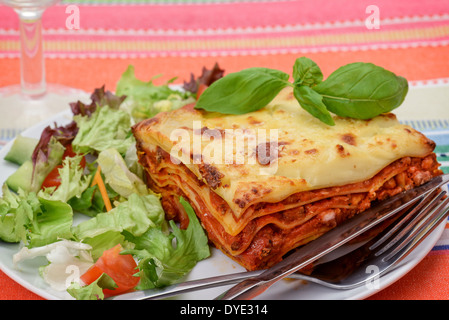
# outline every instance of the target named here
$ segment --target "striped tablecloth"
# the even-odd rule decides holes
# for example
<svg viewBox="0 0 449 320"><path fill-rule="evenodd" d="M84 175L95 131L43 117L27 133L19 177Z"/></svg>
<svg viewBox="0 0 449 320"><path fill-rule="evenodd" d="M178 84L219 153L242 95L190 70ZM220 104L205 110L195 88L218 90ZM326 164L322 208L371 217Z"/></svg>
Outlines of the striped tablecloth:
<svg viewBox="0 0 449 320"><path fill-rule="evenodd" d="M424 132L437 142L438 158L445 172L449 172L449 7L447 1L392 0L316 0L312 1L294 0L250 0L246 1L218 0L134 0L64 0L59 4L48 9L43 18L47 74L47 81L90 91L104 84L107 89L114 90L117 81L128 65L134 64L138 78L150 80L154 75L161 75L154 83L161 83L176 76L178 84L189 79L192 72L198 74L203 66L210 67L216 62L228 73L249 67L261 66L278 69L290 73L296 57L305 55L317 62L325 76L340 66L355 61L373 62L407 78L412 88L404 106L398 109L400 119ZM449 229L445 229L442 237L427 257L402 279L368 299L449 299ZM0 6L0 87L19 83L19 48L17 15L9 8ZM25 289L0 272L0 299L40 299L37 295ZM9 127L0 121L0 145L15 137L20 129Z"/></svg>

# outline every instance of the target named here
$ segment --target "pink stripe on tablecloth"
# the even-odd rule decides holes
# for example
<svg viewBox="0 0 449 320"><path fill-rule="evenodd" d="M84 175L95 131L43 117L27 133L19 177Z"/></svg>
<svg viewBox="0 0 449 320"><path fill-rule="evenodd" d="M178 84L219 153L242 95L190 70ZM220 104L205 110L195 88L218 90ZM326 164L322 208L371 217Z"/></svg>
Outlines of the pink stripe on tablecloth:
<svg viewBox="0 0 449 320"><path fill-rule="evenodd" d="M408 33L410 38L417 40L434 39L447 36L447 28L449 24L449 15L431 19L405 19L393 21L385 21L378 30L368 30L362 22L342 24L337 27L330 27L326 25L305 27L300 25L296 25L272 27L268 26L263 28L225 29L211 31L205 30L142 30L130 29L126 30L94 29L66 30L66 28L44 29L44 40L59 41L67 41L71 40L82 41L131 41L201 41L251 39L298 37L318 37L324 35L328 37L330 43L347 42L345 38L340 38L336 40L335 36L342 35L350 36L358 34L371 41L374 35L378 37L380 33L394 32L400 34ZM19 35L18 30L4 29L0 28L0 40L5 41L16 41ZM405 36L402 40L408 40ZM385 41L391 40L385 37Z"/></svg>
<svg viewBox="0 0 449 320"><path fill-rule="evenodd" d="M269 37L277 37L282 38L295 36L296 37L314 37L324 35L328 36L331 42L334 36L345 34L349 36L356 34L363 34L367 39L372 35L391 32L408 32L416 35L414 39L421 39L435 38L442 34L447 35L445 31L449 25L449 18L445 20L429 21L423 21L415 23L385 24L379 29L370 31L363 25L355 25L351 27L306 29L296 28L270 28L260 29L254 28L237 31L233 31L228 29L221 32L198 32L192 31L179 34L175 32L157 32L133 30L127 32L108 30L98 31L90 29L85 32L80 32L76 30L69 32L64 29L55 30L45 33L46 39L65 41L72 39L83 40L91 40L100 39L105 41L110 40L115 40L119 41L124 40L144 41L153 40L182 41L201 40L205 41L216 40L247 39L245 38L257 39L261 39ZM17 34L7 36L17 40ZM424 32L431 29L434 32ZM8 39L6 35L4 39Z"/></svg>
<svg viewBox="0 0 449 320"><path fill-rule="evenodd" d="M369 0L360 0L356 1L346 0L302 0L300 1L240 3L225 4L221 3L184 5L176 4L152 5L80 5L80 23L82 28L128 29L183 29L187 26L191 29L226 28L241 28L258 26L293 25L300 24L334 22L337 11L339 21L365 20L370 15L365 12L368 5L374 4ZM424 3L420 0L399 1L385 0L376 0L375 5L380 9L380 18L389 18L409 16L438 15L449 13L449 7L445 1L435 0L428 0ZM68 15L65 4L49 8L44 15L44 28L63 28ZM17 16L10 8L0 7L0 28L17 28Z"/></svg>
<svg viewBox="0 0 449 320"><path fill-rule="evenodd" d="M156 32L141 30L81 30L68 31L64 29L49 30L45 37L46 53L52 57L75 55L89 57L106 55L110 57L153 56L180 56L251 54L259 53L304 52L323 52L339 50L358 50L386 48L398 48L422 46L449 45L449 19L433 21L421 21L417 23L393 24L383 25L381 29L371 32L361 25L330 30L301 30L285 28L268 28L264 30L252 29L240 34L227 30L220 33L196 32L189 32L179 35L175 32ZM0 45L0 54L8 56L17 55L19 46L16 31L10 32L3 30Z"/></svg>

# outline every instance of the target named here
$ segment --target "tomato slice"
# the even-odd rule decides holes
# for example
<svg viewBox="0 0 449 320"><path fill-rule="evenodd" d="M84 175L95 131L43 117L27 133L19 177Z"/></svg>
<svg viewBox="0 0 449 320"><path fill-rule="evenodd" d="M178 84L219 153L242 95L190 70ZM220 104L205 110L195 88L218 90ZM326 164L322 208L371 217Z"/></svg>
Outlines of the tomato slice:
<svg viewBox="0 0 449 320"><path fill-rule="evenodd" d="M62 165L58 165L49 173L43 182L41 188L56 187L58 187L61 183L61 179L59 173L59 169L62 168Z"/></svg>
<svg viewBox="0 0 449 320"><path fill-rule="evenodd" d="M41 188L56 187L56 188L61 184L61 180L59 176L59 169L62 168L62 165L58 165L50 172L44 180L42 184ZM62 159L64 159L67 157L73 157L77 155L73 150L72 145L68 144L70 145L67 145L64 153ZM86 163L85 157L83 157L80 162L80 166L85 169Z"/></svg>
<svg viewBox="0 0 449 320"><path fill-rule="evenodd" d="M103 271L95 264L87 270L80 278L85 284L90 284L99 278L103 273Z"/></svg>
<svg viewBox="0 0 449 320"><path fill-rule="evenodd" d="M65 151L63 155L62 159L64 159L67 157L74 157L78 154L73 151L73 148L71 144L69 144L65 147ZM83 168L85 168L86 164L86 160L85 157L83 157L80 162L80 166Z"/></svg>
<svg viewBox="0 0 449 320"><path fill-rule="evenodd" d="M104 252L103 254L89 270L81 276L81 280L86 284L90 284L100 277L104 273L111 277L117 285L118 287L113 290L111 289L103 289L104 295L116 295L133 289L138 283L140 279L139 277L135 277L134 274L138 272L136 263L132 255L121 255L120 253L122 249L121 245L119 244Z"/></svg>

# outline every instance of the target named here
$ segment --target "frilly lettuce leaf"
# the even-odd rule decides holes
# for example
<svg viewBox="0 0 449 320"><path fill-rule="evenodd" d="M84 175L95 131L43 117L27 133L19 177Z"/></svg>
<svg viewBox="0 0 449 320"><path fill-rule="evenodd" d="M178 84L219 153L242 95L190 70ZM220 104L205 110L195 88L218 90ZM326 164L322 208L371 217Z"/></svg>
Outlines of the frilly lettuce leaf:
<svg viewBox="0 0 449 320"><path fill-rule="evenodd" d="M119 233L126 231L135 236L140 236L147 231L149 227L162 226L165 222L164 213L158 197L153 195L140 196L136 194L132 194L127 201L123 202L108 212L104 213L100 213L94 217L86 221L82 222L73 228L73 233L77 239L82 240L99 236L107 232L113 231Z"/></svg>
<svg viewBox="0 0 449 320"><path fill-rule="evenodd" d="M92 102L88 105L80 101L75 102L70 104L73 115L89 116L96 111L98 107L108 106L113 109L119 109L121 104L125 100L126 96L118 96L109 91L105 90L105 86L99 87L101 88L96 88L90 97Z"/></svg>
<svg viewBox="0 0 449 320"><path fill-rule="evenodd" d="M215 63L213 69L208 69L205 67L203 67L201 76L195 77L193 73L191 73L191 77L189 82L184 82L183 89L196 94L200 86L200 85L204 85L209 86L214 82L222 78L224 74L224 70L219 67L218 63Z"/></svg>
<svg viewBox="0 0 449 320"><path fill-rule="evenodd" d="M125 248L133 248L134 245L126 240L124 236L125 232L134 236L138 237L145 233L148 229L156 227L166 229L165 214L163 210L158 197L151 194L143 196L132 194L127 201L123 202L108 212L99 213L94 217L79 224L71 229L75 238L92 246L92 256L96 259L106 250L119 243Z"/></svg>
<svg viewBox="0 0 449 320"><path fill-rule="evenodd" d="M15 243L21 241L25 241L28 233L28 227L33 219L34 217L34 212L40 210L40 203L34 193L27 194L22 190L20 189L18 194L11 192L5 183L2 188L3 195L0 199L0 240Z"/></svg>
<svg viewBox="0 0 449 320"><path fill-rule="evenodd" d="M146 195L152 192L145 184L142 179L128 169L127 165L124 159L116 149L110 148L99 153L97 161L105 178L105 182L116 192L121 196L127 198L132 194Z"/></svg>
<svg viewBox="0 0 449 320"><path fill-rule="evenodd" d="M106 274L104 272L99 278L90 284L85 286L81 286L78 282L73 282L67 290L69 294L73 297L78 300L103 300L104 296L103 289L115 289L116 285L113 279Z"/></svg>
<svg viewBox="0 0 449 320"><path fill-rule="evenodd" d="M125 250L123 254L128 253L135 255L139 261L139 274L141 281L137 289L146 289L170 285L178 281L190 271L195 266L197 262L209 257L210 251L208 244L208 240L195 214L193 209L188 202L181 198L180 202L184 208L189 218L189 226L184 230L180 229L173 221L169 221L172 233L168 234L163 230L159 228L150 228L145 234L140 237L136 237L128 234L126 238L131 242L135 244L135 249L129 250Z"/></svg>
<svg viewBox="0 0 449 320"><path fill-rule="evenodd" d="M183 92L173 89L168 85L172 82L170 81L163 85L154 85L152 80L146 82L136 78L134 68L131 64L122 75L117 84L116 89L116 94L126 96L124 103L130 111L133 118L137 121L147 118L151 118L159 112L177 109L187 104L194 102L195 100L190 92Z"/></svg>
<svg viewBox="0 0 449 320"><path fill-rule="evenodd" d="M45 150L40 149L36 149L35 156L33 156L33 165L34 163L31 185L29 191L35 192L39 191L43 182L47 176L55 167L61 163L65 148L56 138L52 136L49 141L48 145L46 146Z"/></svg>
<svg viewBox="0 0 449 320"><path fill-rule="evenodd" d="M73 212L71 207L64 202L45 199L37 197L35 193L27 193L20 189L18 194L13 193L4 185L2 190L4 194L0 200L0 239L7 242L21 242L28 247L42 246L53 242L59 239L60 237L70 239L72 235L70 230L72 226L73 218Z"/></svg>
<svg viewBox="0 0 449 320"><path fill-rule="evenodd" d="M49 199L38 198L40 204L40 208L34 212L34 216L31 222L31 226L29 230L29 234L27 236L27 245L29 248L43 246L56 241L62 238L67 239L71 239L72 237L71 229L73 221L73 210L67 203L57 200L47 200Z"/></svg>
<svg viewBox="0 0 449 320"><path fill-rule="evenodd" d="M78 133L72 143L74 151L78 153L100 152L110 148L116 148L121 154L125 154L131 144L135 143L135 139L131 133L131 120L130 116L127 112L120 109L114 109L108 106L105 106L101 108L97 108L90 116L74 115L74 120L77 124L79 129Z"/></svg>
<svg viewBox="0 0 449 320"><path fill-rule="evenodd" d="M78 212L90 217L94 217L99 213L105 211L105 204L98 187L98 185L94 185L85 189L83 193L78 197L76 196L71 198L67 203L72 207L75 212Z"/></svg>
<svg viewBox="0 0 449 320"><path fill-rule="evenodd" d="M79 198L88 187L91 179L90 176L83 175L83 169L80 165L81 159L83 158L82 154L74 157L66 157L63 161L63 166L59 170L59 174L61 179L61 183L55 190L55 187L46 188L38 192L39 197L50 200L59 200L63 202L68 202L71 198L75 197Z"/></svg>

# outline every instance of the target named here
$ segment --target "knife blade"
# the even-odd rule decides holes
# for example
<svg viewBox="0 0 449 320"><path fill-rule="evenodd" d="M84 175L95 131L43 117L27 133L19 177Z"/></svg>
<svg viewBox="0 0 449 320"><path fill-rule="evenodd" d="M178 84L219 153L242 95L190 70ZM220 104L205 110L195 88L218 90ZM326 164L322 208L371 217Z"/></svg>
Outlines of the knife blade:
<svg viewBox="0 0 449 320"><path fill-rule="evenodd" d="M346 243L383 221L391 217L405 208L414 204L434 190L449 182L449 174L445 174L434 178L428 182L418 187L408 190L381 202L377 205L350 219L314 240L298 249L279 263L258 275L243 281L239 283L214 299L216 300L247 300L252 299L261 294L276 282L288 276L336 249Z"/></svg>

